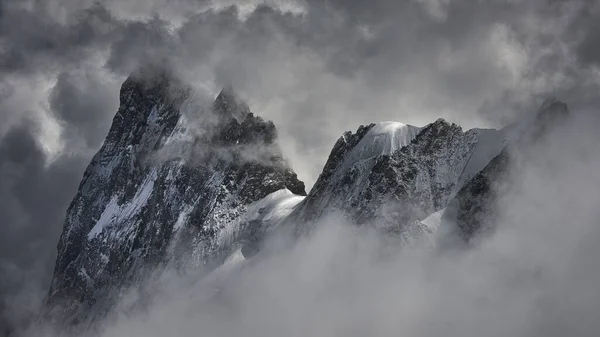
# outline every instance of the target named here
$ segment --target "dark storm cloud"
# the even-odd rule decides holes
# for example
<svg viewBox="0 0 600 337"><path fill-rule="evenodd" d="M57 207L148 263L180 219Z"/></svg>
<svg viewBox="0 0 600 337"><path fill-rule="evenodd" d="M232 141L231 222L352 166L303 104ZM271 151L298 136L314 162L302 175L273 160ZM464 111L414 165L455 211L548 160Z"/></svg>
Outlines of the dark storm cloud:
<svg viewBox="0 0 600 337"><path fill-rule="evenodd" d="M0 303L1 317L15 325L25 324L34 314L45 294L44 286L48 283L52 268L56 243L53 239L60 235L62 221L70 199L75 191L81 171L86 163L79 158L71 158L63 155L49 165L45 165L45 154L37 142L35 126L31 124L23 124L10 130L0 142L0 227L0 271L2 278L0 293ZM8 327L0 325L0 331Z"/></svg>
<svg viewBox="0 0 600 337"><path fill-rule="evenodd" d="M42 2L35 2L30 6L22 5L27 2L4 2L2 6L2 18L0 22L0 40L2 44L0 51L0 68L4 73L48 71L55 67L63 66L69 63L73 65L78 64L109 42L116 24L110 13L103 7L99 5L94 6L69 17L68 22L64 23L58 23L48 11L47 5Z"/></svg>
<svg viewBox="0 0 600 337"><path fill-rule="evenodd" d="M65 128L63 132L67 142L74 144L83 140L82 148L99 148L106 135L106 131L109 127L109 120L107 116L107 111L116 111L117 107L114 103L115 90L108 89L109 83L105 83L93 72L76 73L63 72L58 75L56 83L49 95L49 103L55 117L64 124Z"/></svg>
<svg viewBox="0 0 600 337"><path fill-rule="evenodd" d="M132 72L140 62L155 59L159 60L167 57L170 52L174 52L176 46L172 35L170 35L167 28L168 23L155 16L145 22L131 22L124 26L117 34L110 48L110 55L107 61L107 67L115 72L124 74Z"/></svg>
<svg viewBox="0 0 600 337"><path fill-rule="evenodd" d="M599 31L599 5L594 1L499 0L483 1L451 0L420 0L404 1L382 0L305 0L292 5L298 11L288 11L274 5L259 5L249 13L230 4L248 5L248 1L147 0L95 1L55 0L5 0L0 3L0 206L2 217L2 261L6 289L14 289L29 269L39 271L38 293L45 289L65 211L92 153L99 148L116 109L120 82L141 62L166 59L181 75L196 85L216 89L230 83L246 97L254 111L276 122L283 149L300 175L311 184L319 172L335 140L344 131L375 121L394 120L421 125L441 117L472 127L483 123L498 125L539 104L546 96L556 96L573 106L588 110L598 105Z"/></svg>

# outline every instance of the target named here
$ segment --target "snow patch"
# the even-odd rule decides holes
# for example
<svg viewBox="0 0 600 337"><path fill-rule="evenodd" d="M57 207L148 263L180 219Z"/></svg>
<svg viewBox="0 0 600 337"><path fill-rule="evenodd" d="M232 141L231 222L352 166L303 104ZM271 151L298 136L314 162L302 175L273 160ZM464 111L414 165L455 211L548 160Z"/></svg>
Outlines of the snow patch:
<svg viewBox="0 0 600 337"><path fill-rule="evenodd" d="M144 181L136 193L132 200L121 205L118 204L119 195L113 195L97 222L88 234L87 238L90 240L98 236L103 231L105 227L111 224L120 223L124 222L131 218L140 211L143 206L145 206L154 188L154 183L157 177L157 169L153 169Z"/></svg>
<svg viewBox="0 0 600 337"><path fill-rule="evenodd" d="M101 253L100 256L100 260L101 258L102 263L107 264L109 261L109 257L105 254Z"/></svg>
<svg viewBox="0 0 600 337"><path fill-rule="evenodd" d="M248 209L245 216L246 219L260 220L268 223L272 226L277 225L290 215L295 208L305 197L293 194L292 192L287 189L282 189L268 195L264 198L248 206Z"/></svg>
<svg viewBox="0 0 600 337"><path fill-rule="evenodd" d="M189 215L193 209L193 207L191 206L186 206L180 213L176 222L173 228L173 232L175 232L182 228L185 223L186 223L189 216Z"/></svg>
<svg viewBox="0 0 600 337"><path fill-rule="evenodd" d="M440 210L429 215L428 217L421 221L422 224L432 232L430 233L436 233L441 223L441 220L446 208Z"/></svg>
<svg viewBox="0 0 600 337"><path fill-rule="evenodd" d="M346 160L346 165L352 165L358 162L382 155L389 155L408 145L418 134L422 128L397 122L384 122L374 125L349 154Z"/></svg>
<svg viewBox="0 0 600 337"><path fill-rule="evenodd" d="M147 123L150 125L157 125L160 118L160 116L158 112L158 108L155 104L155 106L153 106L149 115L147 119Z"/></svg>
<svg viewBox="0 0 600 337"><path fill-rule="evenodd" d="M267 232L277 228L289 216L305 197L294 194L287 189L282 189L268 195L265 197L247 206L243 215L234 221L227 224L222 231L222 242L228 244L243 241L245 237L240 237L239 229L241 223L258 221L260 227L256 229L259 236L263 235Z"/></svg>

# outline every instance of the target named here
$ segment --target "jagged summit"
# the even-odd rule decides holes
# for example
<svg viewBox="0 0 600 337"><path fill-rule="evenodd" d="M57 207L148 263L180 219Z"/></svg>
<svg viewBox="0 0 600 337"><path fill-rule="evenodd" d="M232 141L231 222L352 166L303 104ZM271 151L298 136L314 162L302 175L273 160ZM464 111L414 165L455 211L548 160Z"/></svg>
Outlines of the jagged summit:
<svg viewBox="0 0 600 337"><path fill-rule="evenodd" d="M217 96L214 103L215 112L232 116L239 122L243 121L247 115L251 113L249 106L245 102L241 100L235 92L233 86L227 84L221 91Z"/></svg>
<svg viewBox="0 0 600 337"><path fill-rule="evenodd" d="M382 122L373 125L366 134L347 156L345 165L351 165L359 161L369 159L381 155L389 155L408 145L417 135L420 132L421 128L397 122Z"/></svg>
<svg viewBox="0 0 600 337"><path fill-rule="evenodd" d="M546 100L538 111L536 115L534 133L533 137L536 138L542 134L546 133L548 128L552 128L557 127L566 120L569 115L569 111L566 103L560 101L555 98L551 98Z"/></svg>
<svg viewBox="0 0 600 337"><path fill-rule="evenodd" d="M538 109L532 112L524 113L520 119L504 128L505 131L510 134L510 137L515 145L525 142L535 141L542 135L546 133L548 128L552 128L558 126L566 120L569 115L567 104L552 97L545 100Z"/></svg>
<svg viewBox="0 0 600 337"><path fill-rule="evenodd" d="M164 99L174 101L186 97L192 89L190 85L181 80L179 76L169 67L162 64L151 63L142 65L132 72L124 82L120 90L122 100L124 95L137 94L142 94L147 99Z"/></svg>
<svg viewBox="0 0 600 337"><path fill-rule="evenodd" d="M428 237L436 230L428 224L420 221L445 207L477 165L484 166L487 157L478 154L486 143L491 151L501 151L502 136L494 137L498 131L477 129L463 131L460 126L440 119L423 127L417 127L395 122L386 122L359 127L355 133L347 132L340 137L333 148L323 171L312 189L291 215L292 222L297 223L297 231L302 232L310 228L312 223L331 211L336 211L346 216L349 222L361 225L368 224L397 234L405 241Z"/></svg>
<svg viewBox="0 0 600 337"><path fill-rule="evenodd" d="M58 246L58 254L48 302L50 315L64 321L92 319L113 305L119 290L147 276L147 272L165 264L215 265L241 240L253 234L252 219L242 218L249 206L275 192L286 189L296 194L305 194L304 185L286 163L277 144L277 134L274 124L256 116L229 91L224 91L207 110L197 104L191 87L163 68L150 66L141 68L123 82L120 94L120 105L104 144L87 167L77 193L68 209L63 231Z"/></svg>
<svg viewBox="0 0 600 337"><path fill-rule="evenodd" d="M155 83L166 83L177 80L177 81L181 82L173 69L167 63L163 62L149 62L141 64L128 76L128 80L137 82L141 83L145 83L149 85Z"/></svg>
<svg viewBox="0 0 600 337"><path fill-rule="evenodd" d="M421 128L393 121L360 126L355 133L345 132L336 142L320 176L307 197L304 185L285 161L278 145L276 125L253 114L248 106L227 86L211 101L199 101L192 88L163 66L151 65L139 68L124 82L120 92L120 105L106 140L86 170L78 191L67 212L48 301L50 312L62 322L82 322L99 318L117 301L120 289L147 279L156 268L190 266L212 269L237 252L249 258L259 249L261 240L282 225L300 231L318 224L317 220L333 212L341 214L352 224L373 226L408 243L413 239L430 238L437 228L431 217L439 217L452 199L457 206L458 226L466 235L480 229L479 216L488 201L494 199L492 181L502 178L508 164L506 130L476 129L466 130L441 118ZM554 100L543 105L537 116L543 121L559 119L567 110L564 104Z"/></svg>
<svg viewBox="0 0 600 337"><path fill-rule="evenodd" d="M531 119L509 126L510 136L508 145L468 182L459 192L452 202L452 206L444 217L449 224L455 228L457 236L467 242L481 234L493 230L496 222L496 204L503 188L510 184L510 174L515 162L526 162L537 145L543 144L545 137L551 137L556 131L560 132L559 127L568 119L569 111L566 104L554 98L548 98L535 113Z"/></svg>

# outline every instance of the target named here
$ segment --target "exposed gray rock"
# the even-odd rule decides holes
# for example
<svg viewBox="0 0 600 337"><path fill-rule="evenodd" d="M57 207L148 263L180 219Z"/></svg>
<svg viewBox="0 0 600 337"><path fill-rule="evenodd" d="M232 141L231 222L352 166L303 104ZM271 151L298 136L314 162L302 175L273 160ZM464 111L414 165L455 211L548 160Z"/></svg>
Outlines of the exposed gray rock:
<svg viewBox="0 0 600 337"><path fill-rule="evenodd" d="M279 190L286 189L296 194L305 195L304 185L284 161L276 143L277 133L273 124L253 115L247 106L239 101L231 89L222 92L212 105L202 106L191 89L163 69L149 67L140 70L125 81L120 92L120 106L105 142L86 170L77 194L68 209L63 232L58 245L58 255L48 301L49 316L72 323L87 319L92 306L98 313L112 305L118 290L144 277L146 272L168 263L201 265L215 263L238 241L251 234L250 222L238 220L249 205Z"/></svg>
<svg viewBox="0 0 600 337"><path fill-rule="evenodd" d="M354 134L347 132L336 142L322 173L307 197L292 214L291 221L295 222L301 231L310 228L310 224L331 211L337 211L344 215L347 221L360 225L369 224L399 235L407 241L432 234L436 229L420 222L433 213L444 208L462 186L463 182L468 180L502 149L504 142L502 134L495 130L474 129L464 132L460 126L440 119L422 128L385 123L362 126ZM487 154L480 153L480 148L486 148Z"/></svg>
<svg viewBox="0 0 600 337"><path fill-rule="evenodd" d="M541 141L566 120L569 114L566 104L549 98L533 116L506 128L506 133L510 134L509 144L480 172L461 189L453 202L452 215L448 214L445 218L451 226L455 226L457 236L467 242L477 237L493 230L498 219L498 200L505 190L510 187L511 172L517 159L527 161L527 151Z"/></svg>
<svg viewBox="0 0 600 337"><path fill-rule="evenodd" d="M109 309L118 298L118 291L148 276L150 272L168 265L217 267L233 250L241 247L242 256L250 257L260 250L262 239L283 225L301 233L308 231L321 219L332 212L342 214L344 221L361 226L372 226L408 244L432 236L440 222L453 221L462 239L468 240L494 222L494 206L501 191L497 187L508 180L513 148L534 143L566 115L566 105L555 101L546 102L534 119L501 130L475 129L465 131L459 126L440 119L423 127L388 122L359 127L355 133L345 132L336 143L321 174L307 198L303 184L285 162L278 146L275 125L253 115L248 106L239 100L231 88L225 89L208 105L188 87L162 68L148 67L126 79L120 91L121 104L105 142L86 170L78 192L68 210L63 233L58 246L58 256L48 302L49 316L70 323L80 322Z"/></svg>

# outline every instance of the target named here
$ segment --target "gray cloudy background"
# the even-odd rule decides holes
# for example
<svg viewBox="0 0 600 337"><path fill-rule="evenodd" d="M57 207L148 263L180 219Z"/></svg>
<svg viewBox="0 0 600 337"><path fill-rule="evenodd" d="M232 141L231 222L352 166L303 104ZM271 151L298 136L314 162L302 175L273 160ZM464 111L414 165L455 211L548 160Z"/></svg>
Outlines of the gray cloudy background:
<svg viewBox="0 0 600 337"><path fill-rule="evenodd" d="M36 308L45 294L66 209L90 158L101 145L118 105L118 89L125 78L140 61L166 58L177 71L200 89L216 93L221 86L231 83L256 113L274 121L279 130L282 148L301 179L311 187L336 139L344 130L354 130L361 124L389 119L422 126L442 116L467 128L478 126L500 126L537 107L545 97L555 96L566 102L573 111L592 111L598 104L600 77L600 3L593 0L310 0L299 1L217 0L1 0L0 5L0 312L0 329L23 322Z"/></svg>

